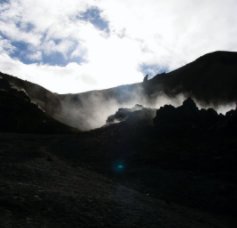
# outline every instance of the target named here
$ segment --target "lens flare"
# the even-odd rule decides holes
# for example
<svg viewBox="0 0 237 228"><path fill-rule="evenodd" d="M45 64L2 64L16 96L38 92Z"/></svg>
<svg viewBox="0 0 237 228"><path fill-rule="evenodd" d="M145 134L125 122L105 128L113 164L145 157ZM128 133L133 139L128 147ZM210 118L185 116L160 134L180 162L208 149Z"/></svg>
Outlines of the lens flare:
<svg viewBox="0 0 237 228"><path fill-rule="evenodd" d="M126 167L124 163L125 162L119 161L118 161L113 164L113 168L114 172L119 173L123 173L125 171Z"/></svg>

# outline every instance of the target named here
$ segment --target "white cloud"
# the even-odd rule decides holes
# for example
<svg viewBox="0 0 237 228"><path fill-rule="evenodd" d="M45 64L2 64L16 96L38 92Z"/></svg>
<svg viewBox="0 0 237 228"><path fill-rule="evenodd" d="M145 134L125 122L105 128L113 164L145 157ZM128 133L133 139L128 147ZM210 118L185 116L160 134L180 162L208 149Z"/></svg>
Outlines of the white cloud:
<svg viewBox="0 0 237 228"><path fill-rule="evenodd" d="M61 93L70 92L76 92L95 89L99 89L126 83L140 81L143 75L140 71L139 64L157 65L170 69L181 66L208 52L218 50L226 50L237 51L237 29L235 25L237 21L237 5L235 0L179 0L116 0L83 0L79 1L71 0L43 0L39 1L27 0L13 0L8 4L0 5L0 32L7 37L0 40L0 70L40 84L53 91ZM109 22L110 34L100 30L88 22L78 20L77 15L92 6L97 6L101 11L102 17ZM14 48L10 41L23 41L31 45L33 52L29 51L27 57L36 63L26 65L15 58L10 57L10 53ZM43 54L49 55L56 52L61 54L70 62L65 66L51 66L46 63L42 64Z"/></svg>
<svg viewBox="0 0 237 228"><path fill-rule="evenodd" d="M39 61L39 63L42 59L42 53L40 51L36 51L32 53L27 54L29 55L27 56L29 60L35 61Z"/></svg>
<svg viewBox="0 0 237 228"><path fill-rule="evenodd" d="M9 53L9 54L13 52L15 48L13 47L15 46L12 46L10 41L6 39L4 39L0 34L0 54L3 53Z"/></svg>
<svg viewBox="0 0 237 228"><path fill-rule="evenodd" d="M68 39L64 39L66 40L62 40L57 43L53 40L49 40L42 45L42 50L43 50L45 54L49 55L53 53L62 53L65 58L67 58L67 57L71 50L72 52L75 46L76 46L75 42L72 41Z"/></svg>
<svg viewBox="0 0 237 228"><path fill-rule="evenodd" d="M200 0L196 1L184 0L179 1L173 0L150 0L146 1L138 0L135 2L132 0L116 1L102 0L98 3L104 10L104 14L108 19L115 32L126 31L126 36L141 40L146 50L144 60L153 63L164 62L172 68L177 67L207 52L220 49L237 50L237 42L233 42L233 38L237 33L237 28L233 26L237 21L237 6L236 1L230 0L225 1L219 0Z"/></svg>

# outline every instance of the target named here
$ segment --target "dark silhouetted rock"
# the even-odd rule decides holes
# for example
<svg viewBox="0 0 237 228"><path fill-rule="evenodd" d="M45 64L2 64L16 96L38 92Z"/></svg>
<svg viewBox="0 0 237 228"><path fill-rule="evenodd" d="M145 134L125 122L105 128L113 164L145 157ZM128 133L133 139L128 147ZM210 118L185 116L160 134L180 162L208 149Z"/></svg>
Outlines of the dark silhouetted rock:
<svg viewBox="0 0 237 228"><path fill-rule="evenodd" d="M221 114L219 115L215 110L211 109L206 109L208 110L203 109L199 110L196 105L194 101L190 98L186 99L181 106L176 108L172 106L167 105L157 110L156 117L154 118L154 122L157 129L164 134L176 135L177 134L200 134L198 133L206 134L211 132L217 134L215 133L220 133L226 130L230 127L234 125L230 123L231 121L229 112L225 117ZM230 113L236 113L236 111L231 111ZM233 116L234 114L230 115Z"/></svg>
<svg viewBox="0 0 237 228"><path fill-rule="evenodd" d="M142 105L137 104L132 108L119 108L117 112L114 114L108 117L107 121L105 122L108 124L118 123L123 122L127 124L131 124L135 125L140 124L148 124L148 125L152 124L154 116L155 116L155 110L153 109L143 107Z"/></svg>

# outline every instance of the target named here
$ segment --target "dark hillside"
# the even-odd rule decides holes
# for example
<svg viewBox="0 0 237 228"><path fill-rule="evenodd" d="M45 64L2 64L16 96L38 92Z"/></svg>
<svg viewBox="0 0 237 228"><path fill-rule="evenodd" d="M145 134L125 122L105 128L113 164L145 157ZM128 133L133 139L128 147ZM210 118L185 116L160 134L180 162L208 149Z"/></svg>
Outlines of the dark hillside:
<svg viewBox="0 0 237 228"><path fill-rule="evenodd" d="M216 52L204 56L177 70L141 83L85 93L60 95L52 93L39 86L4 74L0 74L0 227L6 228L13 227L22 228L43 227L47 228L56 227L118 227L213 228L236 228L237 182L237 109L232 110L223 115L210 108L200 109L197 104L215 105L235 103L237 96L236 71L237 73L236 53ZM148 106L164 95L173 98L181 94L188 97L180 106L165 105L161 107ZM98 119L103 127L84 132L69 127L65 124L79 128L88 129L98 126Z"/></svg>
<svg viewBox="0 0 237 228"><path fill-rule="evenodd" d="M8 80L3 77L0 81L0 131L3 132L33 133L64 133L77 132L73 129L57 121L51 117L38 105L32 102L30 98L24 90L24 89L19 90L11 87Z"/></svg>
<svg viewBox="0 0 237 228"><path fill-rule="evenodd" d="M233 52L227 52L217 51L219 52L210 53L203 56L191 63L167 74L167 75L162 77L162 78L158 75L151 80L149 85L152 87L152 92L156 93L156 86L162 87L164 92L172 96L182 93L189 97L195 98L197 100L205 104L213 104L218 105L232 102L236 102L237 98L237 94L236 90L237 84L237 53Z"/></svg>

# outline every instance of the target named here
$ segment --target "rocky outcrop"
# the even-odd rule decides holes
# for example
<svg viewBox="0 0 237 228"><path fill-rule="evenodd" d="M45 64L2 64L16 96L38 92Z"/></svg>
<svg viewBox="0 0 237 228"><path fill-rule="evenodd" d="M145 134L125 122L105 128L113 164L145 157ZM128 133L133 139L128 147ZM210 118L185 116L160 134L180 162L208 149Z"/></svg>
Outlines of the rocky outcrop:
<svg viewBox="0 0 237 228"><path fill-rule="evenodd" d="M237 110L233 110L229 111L226 115L218 114L215 110L211 109L198 109L194 101L190 98L186 99L181 106L176 108L170 105L166 105L158 110L154 119L154 123L156 127L156 129L165 134L173 135L178 134L200 134L198 133L207 134L219 134L228 133L232 132L237 129Z"/></svg>
<svg viewBox="0 0 237 228"><path fill-rule="evenodd" d="M144 124L151 125L153 121L153 119L155 115L155 110L153 109L143 107L142 105L137 104L132 108L119 108L117 112L114 114L108 117L106 122L108 126L108 124L110 124L123 122L127 124Z"/></svg>

